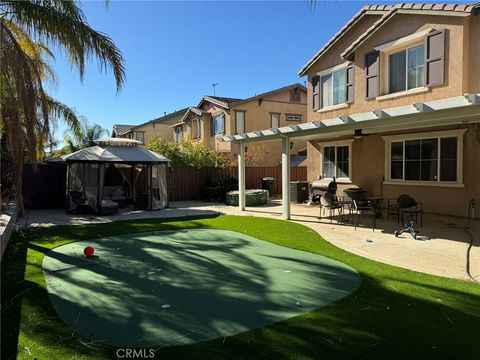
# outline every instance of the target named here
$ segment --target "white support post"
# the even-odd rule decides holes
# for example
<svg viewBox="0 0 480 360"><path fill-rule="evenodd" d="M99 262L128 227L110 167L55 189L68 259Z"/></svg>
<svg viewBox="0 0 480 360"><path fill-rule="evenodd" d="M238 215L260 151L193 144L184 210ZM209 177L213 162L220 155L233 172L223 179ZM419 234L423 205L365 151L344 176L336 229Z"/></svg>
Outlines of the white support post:
<svg viewBox="0 0 480 360"><path fill-rule="evenodd" d="M285 220L290 220L290 143L288 137L283 137L282 140L282 211L282 215Z"/></svg>
<svg viewBox="0 0 480 360"><path fill-rule="evenodd" d="M238 171L239 191L239 207L240 211L245 211L245 145L242 141L238 145L239 149L238 156Z"/></svg>

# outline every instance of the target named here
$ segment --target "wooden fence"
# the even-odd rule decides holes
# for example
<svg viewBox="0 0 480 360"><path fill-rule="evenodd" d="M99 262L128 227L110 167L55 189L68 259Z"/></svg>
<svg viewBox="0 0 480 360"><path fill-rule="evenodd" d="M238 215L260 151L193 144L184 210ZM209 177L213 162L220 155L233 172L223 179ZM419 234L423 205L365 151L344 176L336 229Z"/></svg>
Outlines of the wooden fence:
<svg viewBox="0 0 480 360"><path fill-rule="evenodd" d="M227 176L238 177L238 169L235 167L220 170L208 168L201 169L183 167L179 168L174 168L170 169L170 201L183 200L190 200L198 197L202 189L207 183L212 178L220 176ZM245 176L247 189L261 188L261 179L265 177L270 177L274 178L274 194L280 194L282 190L281 181L281 167L246 167L246 171ZM307 178L307 167L293 167L291 170L291 181L305 181Z"/></svg>
<svg viewBox="0 0 480 360"><path fill-rule="evenodd" d="M23 181L23 190L26 207L33 209L64 208L66 175L66 166L58 164L40 164L36 173L29 164L24 166ZM199 198L203 188L207 185L208 181L220 176L230 176L238 179L238 171L236 167L224 169L205 168L201 169L183 167L169 169L169 191L170 201L185 200L193 200ZM261 178L270 177L274 178L274 194L281 194L282 189L281 182L281 167L246 167L246 189L261 188ZM291 172L291 181L306 180L307 174L306 167L292 167ZM5 175L9 164L2 162L2 191L14 186Z"/></svg>

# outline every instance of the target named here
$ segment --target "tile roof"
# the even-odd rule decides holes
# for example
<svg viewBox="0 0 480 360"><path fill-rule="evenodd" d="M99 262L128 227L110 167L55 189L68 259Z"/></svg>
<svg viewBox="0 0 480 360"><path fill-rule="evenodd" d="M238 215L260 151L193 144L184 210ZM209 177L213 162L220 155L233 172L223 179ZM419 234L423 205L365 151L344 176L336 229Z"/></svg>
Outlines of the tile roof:
<svg viewBox="0 0 480 360"><path fill-rule="evenodd" d="M394 6L387 12L357 39L341 54L343 59L350 60L355 50L394 16L399 13L416 14L421 14L425 13L431 15L456 16L471 16L480 5L479 3L475 4L465 4L461 5L449 4L398 4Z"/></svg>
<svg viewBox="0 0 480 360"><path fill-rule="evenodd" d="M154 123L160 123L169 119L172 117L179 115L186 112L189 108L187 107L182 109L165 115L146 122L142 123L138 125L131 126L131 128L125 131L125 132L136 129L142 126Z"/></svg>
<svg viewBox="0 0 480 360"><path fill-rule="evenodd" d="M113 124L113 129L112 134L118 135L117 136L122 134L128 131L132 128L134 127L134 125L116 124L114 126Z"/></svg>
<svg viewBox="0 0 480 360"><path fill-rule="evenodd" d="M382 15L386 13L391 10L392 6L384 5L365 5L360 11L355 14L349 22L344 26L322 47L302 68L298 73L298 76L302 76L305 75L307 70L328 50L354 25L362 18L366 15Z"/></svg>
<svg viewBox="0 0 480 360"><path fill-rule="evenodd" d="M236 102L241 101L241 99L235 98L224 97L212 96L204 95L206 96L203 96L199 103L198 102L197 108L201 108L200 107L203 102L203 101L207 101L217 105L225 108L229 108L229 105Z"/></svg>
<svg viewBox="0 0 480 360"><path fill-rule="evenodd" d="M374 32L376 27L383 25L383 21L388 21L393 14L399 12L407 12L411 13L424 12L437 12L442 15L459 15L468 16L474 13L479 7L480 3L472 4L451 5L445 4L404 4L390 5L366 5L343 27L306 63L298 73L299 77L305 75L307 70L327 51L355 24L366 15L382 15L382 17L346 50L341 56L347 59L350 54L350 50L355 44L358 45L365 34L370 32Z"/></svg>
<svg viewBox="0 0 480 360"><path fill-rule="evenodd" d="M300 84L301 83L295 83L277 89L259 94L239 101L231 104L233 106L250 101L257 99L262 98L266 96L274 94L294 88L295 88L299 87L300 88L306 92L307 90L305 86Z"/></svg>

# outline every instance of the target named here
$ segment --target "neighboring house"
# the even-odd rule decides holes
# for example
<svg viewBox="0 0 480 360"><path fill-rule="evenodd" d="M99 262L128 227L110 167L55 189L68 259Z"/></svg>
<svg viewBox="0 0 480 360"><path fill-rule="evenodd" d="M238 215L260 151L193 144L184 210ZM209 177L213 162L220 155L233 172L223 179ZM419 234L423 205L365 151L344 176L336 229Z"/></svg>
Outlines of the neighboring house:
<svg viewBox="0 0 480 360"><path fill-rule="evenodd" d="M153 137L158 136L167 141L174 141L170 127L171 125L179 122L183 117L188 108L184 108L184 109L177 111L138 125L114 125L112 133L112 137L119 137L133 139L139 141L141 146L147 146L149 142Z"/></svg>
<svg viewBox="0 0 480 360"><path fill-rule="evenodd" d="M308 139L308 180L336 177L342 187L356 185L378 195L381 191L386 198L395 198L405 193L424 203L425 211L466 216L469 202L473 198L480 204L480 77L480 18L478 5L464 5L403 4L395 6L366 6L321 49L299 72L300 76L308 75L308 103L307 120L314 123L315 131L311 130ZM300 131L291 136L301 136Z"/></svg>
<svg viewBox="0 0 480 360"><path fill-rule="evenodd" d="M174 141L181 142L184 138L194 142L202 142L209 148L221 152L231 154L235 159L238 152L237 145L222 141L221 137L246 132L252 132L267 128L276 129L283 126L294 125L306 122L306 107L307 99L305 87L297 83L245 99L241 99L212 96L204 96L196 107L190 107L180 121L172 126ZM253 166L277 166L281 158L280 141L274 140L251 145L247 150L247 164ZM291 143L292 154L296 154L301 150L305 151L306 145L306 140L298 140ZM302 162L296 160L296 165Z"/></svg>
<svg viewBox="0 0 480 360"><path fill-rule="evenodd" d="M113 126L111 136L112 138L117 137L122 137L122 135L128 131L133 127L136 125L128 125L120 124L116 124L114 125Z"/></svg>

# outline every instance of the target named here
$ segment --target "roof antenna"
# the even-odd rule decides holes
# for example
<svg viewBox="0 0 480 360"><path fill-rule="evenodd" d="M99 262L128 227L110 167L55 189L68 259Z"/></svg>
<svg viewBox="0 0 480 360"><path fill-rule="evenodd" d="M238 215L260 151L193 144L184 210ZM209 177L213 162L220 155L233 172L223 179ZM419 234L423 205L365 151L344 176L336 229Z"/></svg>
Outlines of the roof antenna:
<svg viewBox="0 0 480 360"><path fill-rule="evenodd" d="M212 83L213 91L215 97L216 95L216 86L220 85L217 83Z"/></svg>

